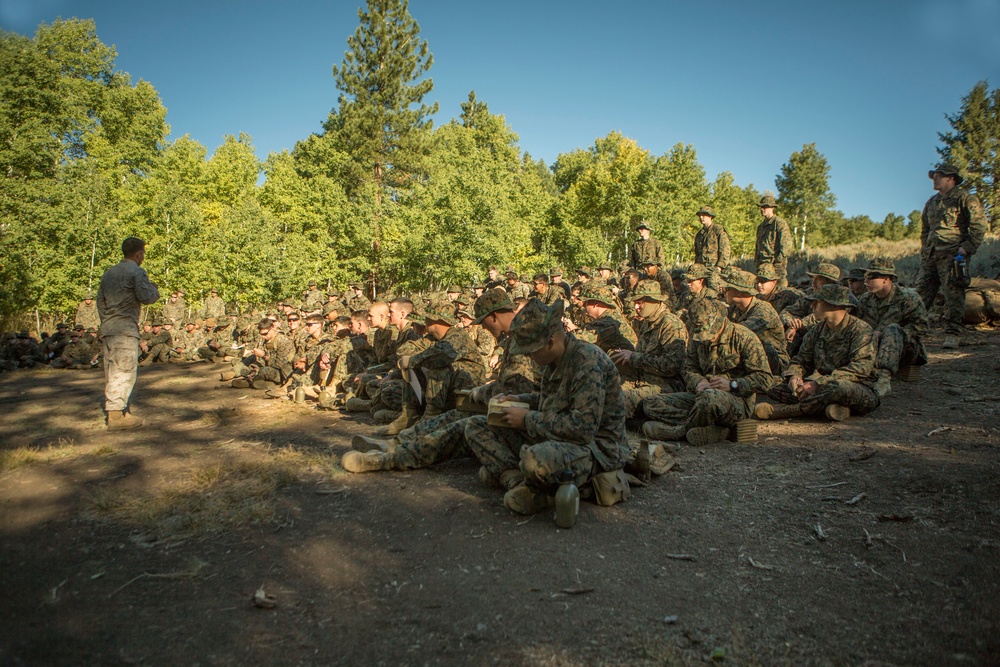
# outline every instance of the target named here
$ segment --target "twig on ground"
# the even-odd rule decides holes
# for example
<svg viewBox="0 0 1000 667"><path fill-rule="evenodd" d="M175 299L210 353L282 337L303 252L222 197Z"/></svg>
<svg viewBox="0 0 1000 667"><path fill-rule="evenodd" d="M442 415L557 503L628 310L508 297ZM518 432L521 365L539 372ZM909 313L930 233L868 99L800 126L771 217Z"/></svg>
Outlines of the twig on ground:
<svg viewBox="0 0 1000 667"><path fill-rule="evenodd" d="M952 427L943 426L932 430L926 434L928 438L929 437L941 433L953 430Z"/></svg>
<svg viewBox="0 0 1000 667"><path fill-rule="evenodd" d="M850 505L855 505L868 496L863 492L846 501L845 500L845 504Z"/></svg>
<svg viewBox="0 0 1000 667"><path fill-rule="evenodd" d="M769 571L775 569L771 566L767 565L757 562L752 557L748 557L748 561L751 566L757 569L765 570Z"/></svg>
<svg viewBox="0 0 1000 667"><path fill-rule="evenodd" d="M833 488L845 485L851 483L846 481L842 481L844 482L839 482L830 484L814 486L808 486L805 488L814 490L817 489L822 489Z"/></svg>
<svg viewBox="0 0 1000 667"><path fill-rule="evenodd" d="M191 569L187 571L164 573L154 573L144 572L134 577L108 595L108 599L122 590L136 581L143 578L152 578L173 579L188 578L196 576L208 564L196 558Z"/></svg>
<svg viewBox="0 0 1000 667"><path fill-rule="evenodd" d="M692 555L686 554L665 554L666 558L675 560L692 561L692 562L696 561L696 557Z"/></svg>
<svg viewBox="0 0 1000 667"><path fill-rule="evenodd" d="M815 536L818 541L825 541L829 537L818 522L813 528Z"/></svg>

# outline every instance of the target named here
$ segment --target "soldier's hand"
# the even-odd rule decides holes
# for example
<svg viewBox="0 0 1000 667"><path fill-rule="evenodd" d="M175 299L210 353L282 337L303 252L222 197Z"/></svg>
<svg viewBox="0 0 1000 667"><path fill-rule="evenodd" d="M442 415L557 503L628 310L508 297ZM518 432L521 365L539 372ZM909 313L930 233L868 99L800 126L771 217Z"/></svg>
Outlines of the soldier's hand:
<svg viewBox="0 0 1000 667"><path fill-rule="evenodd" d="M573 332L579 328L567 317L563 317L563 323L565 328L567 332Z"/></svg>
<svg viewBox="0 0 1000 667"><path fill-rule="evenodd" d="M398 362L400 370L405 371L409 369L409 365L411 357L410 355L405 355L400 357Z"/></svg>
<svg viewBox="0 0 1000 667"><path fill-rule="evenodd" d="M713 389L729 392L731 391L730 382L727 378L716 376L709 379L709 386Z"/></svg>
<svg viewBox="0 0 1000 667"><path fill-rule="evenodd" d="M819 386L815 381L810 380L802 384L801 390L802 394L807 395L815 395L818 390Z"/></svg>
<svg viewBox="0 0 1000 667"><path fill-rule="evenodd" d="M617 365L625 364L625 365L629 364L633 352L629 350L616 349L609 355L612 361Z"/></svg>
<svg viewBox="0 0 1000 667"><path fill-rule="evenodd" d="M711 388L711 385L708 379L701 379L697 384L695 388L695 393L699 393Z"/></svg>
<svg viewBox="0 0 1000 667"><path fill-rule="evenodd" d="M503 409L501 420L510 427L520 429L525 429L525 418L529 410L525 408L508 407Z"/></svg>
<svg viewBox="0 0 1000 667"><path fill-rule="evenodd" d="M800 329L803 325L802 319L798 318L792 318L789 322L788 329L793 330Z"/></svg>
<svg viewBox="0 0 1000 667"><path fill-rule="evenodd" d="M791 343L794 339L796 334L796 329L789 327L785 332L785 339L787 343Z"/></svg>
<svg viewBox="0 0 1000 667"><path fill-rule="evenodd" d="M803 380L799 377L793 376L788 379L788 387L797 397L800 393L801 389L803 385Z"/></svg>

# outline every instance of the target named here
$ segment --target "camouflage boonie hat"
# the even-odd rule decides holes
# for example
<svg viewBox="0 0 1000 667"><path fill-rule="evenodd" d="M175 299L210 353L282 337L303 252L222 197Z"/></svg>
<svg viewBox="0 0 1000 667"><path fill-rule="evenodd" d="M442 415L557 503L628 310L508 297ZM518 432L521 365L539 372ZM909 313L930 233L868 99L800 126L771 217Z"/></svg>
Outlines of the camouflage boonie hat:
<svg viewBox="0 0 1000 667"><path fill-rule="evenodd" d="M326 296L330 297L331 296L337 298L341 296L341 294L338 290L334 289L331 289L326 292Z"/></svg>
<svg viewBox="0 0 1000 667"><path fill-rule="evenodd" d="M95 334L99 331L94 327L90 327L86 329L86 333L91 334Z"/></svg>
<svg viewBox="0 0 1000 667"><path fill-rule="evenodd" d="M324 315L328 314L335 311L339 311L338 303L334 302L329 302L324 305L322 310Z"/></svg>
<svg viewBox="0 0 1000 667"><path fill-rule="evenodd" d="M850 270L847 277L848 281L854 281L858 280L863 281L865 278L866 273L866 269L860 267L856 267L851 269Z"/></svg>
<svg viewBox="0 0 1000 667"><path fill-rule="evenodd" d="M769 207L773 208L777 206L777 202L774 196L770 194L766 194L760 198L758 205L761 208L765 207Z"/></svg>
<svg viewBox="0 0 1000 667"><path fill-rule="evenodd" d="M505 270L505 275L510 275L512 274L516 276L517 274L516 270L512 265L508 265Z"/></svg>
<svg viewBox="0 0 1000 667"><path fill-rule="evenodd" d="M822 286L813 293L806 296L806 299L810 301L822 301L830 305L848 308L852 308L854 304L850 297L851 296L848 288L837 284L827 284Z"/></svg>
<svg viewBox="0 0 1000 667"><path fill-rule="evenodd" d="M757 295L756 280L756 276L749 272L734 268L730 270L729 276L724 282L724 286L749 295Z"/></svg>
<svg viewBox="0 0 1000 667"><path fill-rule="evenodd" d="M597 302L609 308L617 308L614 300L614 296L611 288L605 285L593 285L587 284L581 288L580 299L585 302L590 301Z"/></svg>
<svg viewBox="0 0 1000 667"><path fill-rule="evenodd" d="M456 313L456 317L465 317L469 319L474 319L473 314L468 311L469 310L462 308L464 309L458 309Z"/></svg>
<svg viewBox="0 0 1000 667"><path fill-rule="evenodd" d="M580 266L576 271L577 275L585 275L591 278L592 274L592 269L588 266Z"/></svg>
<svg viewBox="0 0 1000 667"><path fill-rule="evenodd" d="M550 277L555 276L559 276L560 278L563 274L561 268L557 267L554 267L550 268L549 273Z"/></svg>
<svg viewBox="0 0 1000 667"><path fill-rule="evenodd" d="M532 299L515 317L511 325L510 332L512 340L509 350L510 354L529 354L539 350L545 346L553 334L562 326L563 306L564 302L560 299L551 307L546 306L541 300Z"/></svg>
<svg viewBox="0 0 1000 667"><path fill-rule="evenodd" d="M475 301L474 308L474 313L475 317L474 324L481 324L484 319L491 314L498 311L505 310L514 311L514 305L506 293L499 290L492 289L487 291Z"/></svg>
<svg viewBox="0 0 1000 667"><path fill-rule="evenodd" d="M643 298L660 302L664 302L669 300L669 296L663 295L661 286L657 280L644 279L638 282L631 294L631 296L635 301Z"/></svg>
<svg viewBox="0 0 1000 667"><path fill-rule="evenodd" d="M940 173L946 176L953 176L956 180L956 185L961 184L964 180L957 167L949 163L940 163L932 170L928 171L928 177L933 178L934 173Z"/></svg>
<svg viewBox="0 0 1000 667"><path fill-rule="evenodd" d="M705 265L697 263L690 266L683 274L683 279L688 282L706 278L711 274Z"/></svg>
<svg viewBox="0 0 1000 667"><path fill-rule="evenodd" d="M92 300L94 299L94 295L92 291L88 290L87 293L86 291L83 298L86 300Z"/></svg>
<svg viewBox="0 0 1000 667"><path fill-rule="evenodd" d="M461 293L462 291L461 287L453 284L453 285L448 286L446 290L447 293Z"/></svg>
<svg viewBox="0 0 1000 667"><path fill-rule="evenodd" d="M649 225L645 220L640 220L638 225L636 226L636 230L646 229L647 230L652 231L652 229Z"/></svg>
<svg viewBox="0 0 1000 667"><path fill-rule="evenodd" d="M217 322L216 318L210 317L205 319L205 326L213 329L217 326Z"/></svg>
<svg viewBox="0 0 1000 667"><path fill-rule="evenodd" d="M62 328L68 328L68 326L67 324L63 322L59 322L56 326L57 329Z"/></svg>
<svg viewBox="0 0 1000 667"><path fill-rule="evenodd" d="M681 280L685 272L683 268L676 268L672 269L670 273L672 280Z"/></svg>
<svg viewBox="0 0 1000 667"><path fill-rule="evenodd" d="M317 281L313 280L310 280L308 284L309 287L315 287L318 285Z"/></svg>
<svg viewBox="0 0 1000 667"><path fill-rule="evenodd" d="M774 265L770 263L763 263L757 267L756 275L758 279L766 281L776 281L780 278Z"/></svg>
<svg viewBox="0 0 1000 667"><path fill-rule="evenodd" d="M162 327L163 325L163 321L157 319L152 321L151 326L156 327L158 326Z"/></svg>
<svg viewBox="0 0 1000 667"><path fill-rule="evenodd" d="M603 262L605 263L600 264L597 268L598 271L603 270L614 271L613 267L607 262Z"/></svg>
<svg viewBox="0 0 1000 667"><path fill-rule="evenodd" d="M706 215L713 218L715 217L714 209L710 206L703 206L696 214L696 216Z"/></svg>
<svg viewBox="0 0 1000 667"><path fill-rule="evenodd" d="M457 322L453 302L447 299L435 299L428 303L423 312L424 319L428 321L439 321L454 326Z"/></svg>
<svg viewBox="0 0 1000 667"><path fill-rule="evenodd" d="M840 268L833 264L829 263L820 263L812 272L807 271L807 275L811 277L815 277L817 276L826 278L836 282L840 280L841 276L841 272Z"/></svg>
<svg viewBox="0 0 1000 667"><path fill-rule="evenodd" d="M77 324L73 327L73 331L85 331L85 327L81 324Z"/></svg>
<svg viewBox="0 0 1000 667"><path fill-rule="evenodd" d="M884 276L897 277L896 271L893 261L886 257L875 257L870 262L868 267L865 271L865 277L870 276Z"/></svg>
<svg viewBox="0 0 1000 667"><path fill-rule="evenodd" d="M716 337L727 318L728 309L720 300L707 298L700 298L693 301L688 310L689 327L692 340L699 341L710 341Z"/></svg>

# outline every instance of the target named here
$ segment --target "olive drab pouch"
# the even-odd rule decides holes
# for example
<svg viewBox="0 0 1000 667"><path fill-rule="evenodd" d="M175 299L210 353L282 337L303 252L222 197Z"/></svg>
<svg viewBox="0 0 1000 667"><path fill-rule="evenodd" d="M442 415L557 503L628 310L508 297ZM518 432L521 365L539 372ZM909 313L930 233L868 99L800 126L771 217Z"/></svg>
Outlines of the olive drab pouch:
<svg viewBox="0 0 1000 667"><path fill-rule="evenodd" d="M591 481L597 504L607 507L627 499L631 496L631 491L627 477L623 469L596 474L592 477Z"/></svg>

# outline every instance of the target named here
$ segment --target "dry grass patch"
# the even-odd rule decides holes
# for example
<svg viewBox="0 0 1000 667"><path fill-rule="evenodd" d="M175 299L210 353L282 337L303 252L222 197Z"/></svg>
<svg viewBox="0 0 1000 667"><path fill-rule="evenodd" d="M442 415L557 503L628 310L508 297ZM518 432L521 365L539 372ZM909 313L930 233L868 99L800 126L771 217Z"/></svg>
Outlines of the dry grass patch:
<svg viewBox="0 0 1000 667"><path fill-rule="evenodd" d="M100 457L113 455L118 452L113 446L106 444L95 446L79 446L72 438L60 438L56 444L44 446L24 446L0 451L0 474L28 465L37 464L46 464L58 461L82 457Z"/></svg>
<svg viewBox="0 0 1000 667"><path fill-rule="evenodd" d="M305 479L321 481L342 473L332 456L301 451L290 447L261 451L259 446L249 447L243 445L226 449L226 456L224 460L188 470L164 481L151 491L105 487L94 492L90 498L90 509L99 517L124 523L137 529L153 532L160 538L220 531L273 523L283 516L289 507L289 500L281 497L280 491Z"/></svg>

